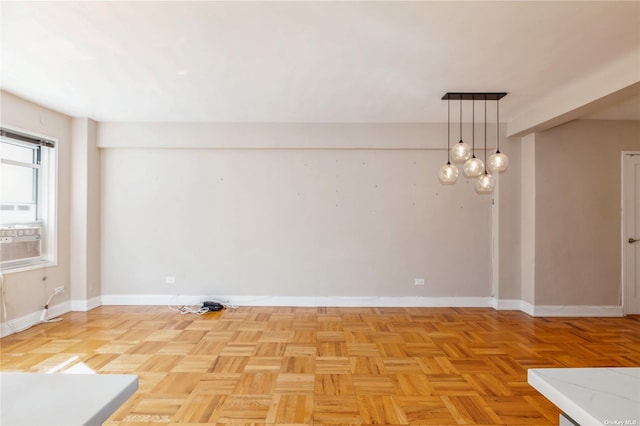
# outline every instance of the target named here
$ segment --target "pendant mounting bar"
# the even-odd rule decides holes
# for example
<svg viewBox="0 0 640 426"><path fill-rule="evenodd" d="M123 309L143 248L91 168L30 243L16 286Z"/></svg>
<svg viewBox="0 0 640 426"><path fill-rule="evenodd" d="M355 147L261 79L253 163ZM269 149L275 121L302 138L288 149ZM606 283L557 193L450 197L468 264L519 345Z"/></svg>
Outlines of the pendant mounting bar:
<svg viewBox="0 0 640 426"><path fill-rule="evenodd" d="M440 99L445 100L486 100L499 100L508 94L505 92L448 92Z"/></svg>

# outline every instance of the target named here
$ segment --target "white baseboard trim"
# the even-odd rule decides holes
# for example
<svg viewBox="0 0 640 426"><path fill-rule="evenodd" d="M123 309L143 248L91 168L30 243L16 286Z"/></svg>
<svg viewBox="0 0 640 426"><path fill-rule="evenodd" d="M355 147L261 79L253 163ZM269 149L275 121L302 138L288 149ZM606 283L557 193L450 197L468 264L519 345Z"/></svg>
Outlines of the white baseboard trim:
<svg viewBox="0 0 640 426"><path fill-rule="evenodd" d="M521 311L531 316L536 316L535 313L535 306L527 302L521 300Z"/></svg>
<svg viewBox="0 0 640 426"><path fill-rule="evenodd" d="M321 307L490 307L490 298L476 297L297 297L293 298L287 297L266 297L262 298L239 296L241 297L230 297L232 304L240 306L298 306Z"/></svg>
<svg viewBox="0 0 640 426"><path fill-rule="evenodd" d="M199 305L206 300L218 301L228 306L285 306L308 307L476 307L480 308L489 307L499 310L519 310L533 317L620 317L624 315L622 306L608 305L533 305L525 301L514 299L497 299L490 297L306 297L252 296L229 296L163 295L139 294L135 295L119 294L121 295L104 295L85 300L66 301L49 307L49 317L55 317L71 311L88 311L99 306L120 305L158 306L165 305ZM29 328L39 323L41 310L0 324L0 338Z"/></svg>
<svg viewBox="0 0 640 426"><path fill-rule="evenodd" d="M623 317L623 306L607 305L536 305L532 306L533 314L529 314L535 317Z"/></svg>
<svg viewBox="0 0 640 426"><path fill-rule="evenodd" d="M533 317L619 317L623 316L623 311L622 306L596 305L534 305L525 301L524 300L495 300L494 309L499 310L519 310Z"/></svg>
<svg viewBox="0 0 640 426"><path fill-rule="evenodd" d="M84 300L71 300L71 311L78 311L85 312L95 308L101 306L102 304L101 296L97 296L90 299Z"/></svg>
<svg viewBox="0 0 640 426"><path fill-rule="evenodd" d="M521 307L522 302L521 300L513 299L498 299L492 298L492 307L497 310L516 310L518 311L522 310L522 305Z"/></svg>
<svg viewBox="0 0 640 426"><path fill-rule="evenodd" d="M5 337L14 333L22 331L40 323L41 310L23 316L0 323L0 337ZM64 302L50 306L48 312L48 317L53 318L62 315L71 311L71 304L69 300Z"/></svg>
<svg viewBox="0 0 640 426"><path fill-rule="evenodd" d="M308 307L492 307L491 297L290 297L268 296L220 296L160 295L105 295L101 296L102 305L197 305L206 300L217 301L226 305L237 306L285 306Z"/></svg>
<svg viewBox="0 0 640 426"><path fill-rule="evenodd" d="M298 297L276 296L227 296L161 295L142 294L132 295L101 295L101 305L199 305L206 300L216 301L229 306L284 306L307 307L491 307L497 310L518 310L535 317L590 317L612 317L623 316L622 306L596 306L578 305L564 306L558 305L536 306L524 301L516 299L496 299L492 297L366 297Z"/></svg>

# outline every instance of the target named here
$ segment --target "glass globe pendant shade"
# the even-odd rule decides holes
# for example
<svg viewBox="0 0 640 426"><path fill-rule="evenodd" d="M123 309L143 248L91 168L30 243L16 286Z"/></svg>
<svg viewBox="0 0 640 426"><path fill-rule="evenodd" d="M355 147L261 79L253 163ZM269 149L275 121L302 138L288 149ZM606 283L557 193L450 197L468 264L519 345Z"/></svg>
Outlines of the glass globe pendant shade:
<svg viewBox="0 0 640 426"><path fill-rule="evenodd" d="M471 156L471 147L467 144L460 140L458 143L454 144L450 151L451 157L451 161L455 163L462 163L468 160Z"/></svg>
<svg viewBox="0 0 640 426"><path fill-rule="evenodd" d="M484 165L482 161L474 156L466 161L463 167L463 171L466 177L471 178L480 176L484 170Z"/></svg>
<svg viewBox="0 0 640 426"><path fill-rule="evenodd" d="M498 151L491 155L488 161L488 169L492 172L496 172L500 173L505 171L508 167L509 163L509 158L504 154Z"/></svg>
<svg viewBox="0 0 640 426"><path fill-rule="evenodd" d="M485 173L478 177L475 184L475 188L478 193L490 193L494 190L495 186L495 179L489 174L485 170Z"/></svg>
<svg viewBox="0 0 640 426"><path fill-rule="evenodd" d="M451 164L449 162L440 168L439 175L439 179L442 184L451 184L455 183L458 177L459 173L458 168Z"/></svg>

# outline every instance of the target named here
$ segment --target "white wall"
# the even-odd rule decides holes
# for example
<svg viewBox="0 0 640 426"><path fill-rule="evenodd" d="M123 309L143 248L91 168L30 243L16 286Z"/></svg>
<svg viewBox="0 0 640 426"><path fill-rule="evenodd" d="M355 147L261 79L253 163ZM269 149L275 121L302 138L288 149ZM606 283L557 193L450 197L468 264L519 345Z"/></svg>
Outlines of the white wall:
<svg viewBox="0 0 640 426"><path fill-rule="evenodd" d="M513 159L510 171L501 176L496 234L498 276L492 275L491 196L479 196L464 178L454 186L440 186L435 175L445 160L446 126L435 124L178 124L98 123L79 118L88 146L77 146L83 159L73 195L70 189L72 118L2 92L2 124L58 138L58 262L55 266L5 275L9 320L37 314L55 286L70 284L71 197L86 221L81 224L87 263L73 274L84 287L70 290L84 299L118 295L149 295L246 296L245 301L266 296L339 298L424 297L489 297L492 293L500 299L521 299L530 305L619 305L619 207L620 149L640 149L639 122L577 121L500 146ZM69 305L69 291L53 302ZM426 278L426 287L415 287L413 278ZM164 284L164 276L176 276L176 285Z"/></svg>
<svg viewBox="0 0 640 426"><path fill-rule="evenodd" d="M101 293L100 284L100 236L101 232L100 211L100 150L96 147L97 137L97 122L86 118L72 118L72 178L71 185L72 189L71 206L71 301L73 310L86 310L98 304Z"/></svg>
<svg viewBox="0 0 640 426"><path fill-rule="evenodd" d="M640 150L640 121L612 121L578 120L535 135L535 187L536 193L535 216L535 303L543 305L608 305L619 306L621 302L621 150Z"/></svg>
<svg viewBox="0 0 640 426"><path fill-rule="evenodd" d="M536 301L535 296L536 276L535 278L536 230L536 157L535 152L536 134L530 134L522 138L520 180L521 185L520 198L521 223L520 228L521 282L521 299L525 302L533 305Z"/></svg>
<svg viewBox="0 0 640 426"><path fill-rule="evenodd" d="M521 300L521 264L520 245L521 207L520 203L521 183L521 144L518 138L511 138L500 144L501 152L505 153L510 159L510 164L507 171L499 175L498 197L499 199L497 207L498 214L497 223L497 232L494 227L498 247L497 253L498 273L496 279L498 286L496 298L503 300Z"/></svg>
<svg viewBox="0 0 640 426"><path fill-rule="evenodd" d="M475 194L472 183L463 180L454 186L442 186L437 179L437 170L446 160L446 151L429 149L446 143L446 125L267 125L243 140L232 126L224 126L228 132L223 138L218 125L155 125L100 123L98 132L102 155L102 291L103 295L168 294L226 296L352 296L357 297L438 296L489 297L491 290L491 197ZM169 149L163 147L180 134L195 139L201 148ZM343 140L351 147L366 146L370 135L382 149L317 149L323 139L330 147ZM230 146L264 146L277 139L280 146L296 146L301 149L218 149ZM427 286L414 287L414 278L426 278ZM165 285L164 276L176 276L176 285ZM123 141L128 129L136 127L135 135ZM129 145L146 148L121 149ZM191 146L190 139L178 141Z"/></svg>

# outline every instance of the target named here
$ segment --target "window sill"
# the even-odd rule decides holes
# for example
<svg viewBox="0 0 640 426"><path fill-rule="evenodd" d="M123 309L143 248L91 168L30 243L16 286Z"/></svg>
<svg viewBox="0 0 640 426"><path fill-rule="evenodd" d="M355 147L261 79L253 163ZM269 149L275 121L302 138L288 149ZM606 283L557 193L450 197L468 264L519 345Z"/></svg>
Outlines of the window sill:
<svg viewBox="0 0 640 426"><path fill-rule="evenodd" d="M0 267L0 272L4 275L6 275L33 270L42 269L50 267L57 266L57 262L46 260L35 262L32 263L14 266L2 267Z"/></svg>

